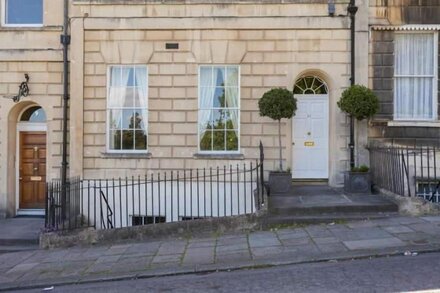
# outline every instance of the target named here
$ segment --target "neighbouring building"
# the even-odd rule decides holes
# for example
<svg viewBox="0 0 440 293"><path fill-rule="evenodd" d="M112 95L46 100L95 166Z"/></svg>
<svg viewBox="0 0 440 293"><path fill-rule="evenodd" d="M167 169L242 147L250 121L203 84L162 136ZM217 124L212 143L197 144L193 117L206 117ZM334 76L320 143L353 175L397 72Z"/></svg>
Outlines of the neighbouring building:
<svg viewBox="0 0 440 293"><path fill-rule="evenodd" d="M370 30L369 79L369 85L376 93L380 100L380 111L371 122L369 129L370 142L383 142L406 146L425 145L439 145L440 141L439 102L440 102L439 59L440 2L434 1L390 1L377 0L371 1Z"/></svg>
<svg viewBox="0 0 440 293"><path fill-rule="evenodd" d="M69 48L70 88L69 123L69 175L85 178L113 178L142 175L163 170L177 170L228 165L259 159L259 141L264 145L266 170L277 169L277 123L259 116L258 100L264 92L274 87L285 87L293 91L298 101L298 111L292 119L282 121L282 140L285 165L291 169L294 179L325 179L333 186L341 186L344 172L348 169L348 153L349 121L336 105L342 91L350 85L350 20L347 16L348 1L311 0L263 1L211 1L71 0L69 10L71 43ZM61 42L63 1L33 0L1 0L0 55L0 216L12 216L22 213L41 213L44 205L44 182L60 177L62 130L62 49ZM378 91L375 74L369 80L369 69L377 65L369 63L368 44L378 40L388 40L389 30L369 30L369 20L383 24L388 20L379 14L387 9L365 1L356 1L359 8L356 18L356 82L367 85L371 81L374 89ZM357 127L357 161L364 162L369 158L363 147L367 145L367 124ZM29 75L29 94L17 103L5 98L16 95L25 73ZM384 101L381 114L390 114ZM388 73L388 68L381 69L381 74ZM368 130L374 136L375 127Z"/></svg>

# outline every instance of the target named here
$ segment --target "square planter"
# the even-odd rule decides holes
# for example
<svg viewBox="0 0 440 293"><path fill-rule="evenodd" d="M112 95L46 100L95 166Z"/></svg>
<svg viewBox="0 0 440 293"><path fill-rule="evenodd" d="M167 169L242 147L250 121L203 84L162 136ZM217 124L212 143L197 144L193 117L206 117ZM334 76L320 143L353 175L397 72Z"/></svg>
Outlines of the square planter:
<svg viewBox="0 0 440 293"><path fill-rule="evenodd" d="M344 191L348 193L361 194L371 194L371 176L370 172L352 172L350 171L345 173L344 180Z"/></svg>
<svg viewBox="0 0 440 293"><path fill-rule="evenodd" d="M270 194L280 194L287 193L289 192L291 187L292 177L291 172L283 171L271 171L269 174L269 184Z"/></svg>

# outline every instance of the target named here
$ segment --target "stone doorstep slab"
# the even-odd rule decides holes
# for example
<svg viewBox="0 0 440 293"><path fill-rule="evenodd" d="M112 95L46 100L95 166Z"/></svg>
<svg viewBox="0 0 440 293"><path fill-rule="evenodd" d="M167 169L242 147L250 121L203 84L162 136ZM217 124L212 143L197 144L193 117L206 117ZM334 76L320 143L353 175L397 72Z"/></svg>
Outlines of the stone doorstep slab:
<svg viewBox="0 0 440 293"><path fill-rule="evenodd" d="M23 279L19 282L0 283L0 291L5 291L21 289L42 289L46 287L79 284L124 280L159 277L190 274L197 273L206 273L224 271L230 271L244 269L254 269L266 267L329 261L341 261L376 257L395 256L400 256L406 251L421 253L440 252L440 245L433 246L428 244L427 246L410 246L384 249L380 251L368 250L325 253L321 253L315 256L300 256L295 260L286 260L286 257L266 259L263 258L255 260L243 261L238 261L232 264L208 264L191 266L167 268L159 268L153 271L147 271L132 273L121 273L117 274L107 273L103 275L70 276L53 279L24 281Z"/></svg>

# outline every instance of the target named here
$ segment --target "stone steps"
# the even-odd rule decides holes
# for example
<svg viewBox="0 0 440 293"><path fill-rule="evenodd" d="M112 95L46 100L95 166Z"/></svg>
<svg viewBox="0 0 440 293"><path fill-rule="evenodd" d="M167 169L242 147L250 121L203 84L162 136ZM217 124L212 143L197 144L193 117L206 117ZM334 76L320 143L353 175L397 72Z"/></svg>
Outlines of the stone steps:
<svg viewBox="0 0 440 293"><path fill-rule="evenodd" d="M365 220L380 219L399 216L397 212L388 212L384 213L380 212L376 212L374 213L343 213L323 214L303 215L293 216L295 215L282 216L278 216L270 215L262 219L261 222L263 228L271 228L278 225L290 225L313 224L319 224L338 223L348 221L356 221Z"/></svg>
<svg viewBox="0 0 440 293"><path fill-rule="evenodd" d="M262 220L263 224L267 226L293 224L307 224L328 223L342 221L370 219L387 217L397 215L398 207L395 203L388 200L379 195L353 195L343 194L341 190L335 189L325 185L306 184L302 185L293 185L289 193L284 194L270 195L268 199L268 216Z"/></svg>
<svg viewBox="0 0 440 293"><path fill-rule="evenodd" d="M397 205L391 202L379 202L375 203L374 201L364 202L325 202L325 200L320 203L306 203L300 202L300 199L281 197L271 197L269 200L269 212L274 215L297 215L295 216L304 215L315 215L337 213L363 213L386 212L397 212L398 208Z"/></svg>
<svg viewBox="0 0 440 293"><path fill-rule="evenodd" d="M0 254L5 253L16 252L34 250L39 249L39 246L37 245L24 245L20 246L14 245L9 246L7 245L0 245Z"/></svg>

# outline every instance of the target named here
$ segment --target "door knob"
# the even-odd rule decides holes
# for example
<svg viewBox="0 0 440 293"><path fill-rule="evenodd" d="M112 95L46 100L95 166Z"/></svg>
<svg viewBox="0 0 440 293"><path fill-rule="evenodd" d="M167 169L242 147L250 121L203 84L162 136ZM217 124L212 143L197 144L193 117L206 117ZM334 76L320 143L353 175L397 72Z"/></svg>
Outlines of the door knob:
<svg viewBox="0 0 440 293"><path fill-rule="evenodd" d="M20 177L19 176L19 180L22 180L24 178Z"/></svg>
<svg viewBox="0 0 440 293"><path fill-rule="evenodd" d="M307 136L308 134L310 137L311 133L312 132L307 132Z"/></svg>

